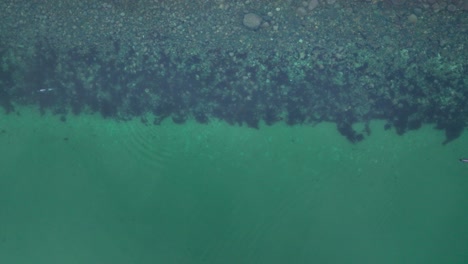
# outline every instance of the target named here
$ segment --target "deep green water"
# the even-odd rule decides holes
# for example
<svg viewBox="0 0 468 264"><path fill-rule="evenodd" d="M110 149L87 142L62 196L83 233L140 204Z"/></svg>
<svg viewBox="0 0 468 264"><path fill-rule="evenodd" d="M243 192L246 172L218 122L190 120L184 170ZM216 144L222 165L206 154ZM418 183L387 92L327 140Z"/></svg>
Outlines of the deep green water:
<svg viewBox="0 0 468 264"><path fill-rule="evenodd" d="M0 179L0 262L17 264L94 263L350 263L468 263L468 164L458 163L458 158L468 154L468 134L443 147L444 134L428 126L402 136L383 130L383 123L377 121L371 124L373 134L361 143L353 145L337 133L334 124L288 127L281 124L257 130L214 122L209 125L190 123L178 126L166 121L162 126L146 126L137 121L119 123L94 116L71 117L64 123L51 116L41 116L24 108L19 116L12 114L0 118Z"/></svg>

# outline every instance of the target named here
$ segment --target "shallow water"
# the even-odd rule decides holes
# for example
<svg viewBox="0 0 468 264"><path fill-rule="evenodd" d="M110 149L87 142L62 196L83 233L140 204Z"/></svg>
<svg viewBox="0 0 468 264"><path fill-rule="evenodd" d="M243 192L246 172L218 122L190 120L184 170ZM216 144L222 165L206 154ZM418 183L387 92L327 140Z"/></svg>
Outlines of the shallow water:
<svg viewBox="0 0 468 264"><path fill-rule="evenodd" d="M445 146L441 145L445 134L428 126L398 137L393 131L383 131L383 121L371 122L372 135L361 143L352 144L338 134L334 124L289 127L282 124L256 129L230 126L222 122L211 122L208 126L190 122L180 126L166 121L160 126L146 126L138 121L120 123L95 116L68 117L67 122L61 122L54 116L39 116L34 110L22 109L20 116L13 114L0 117L0 254L4 263L311 263L464 263L468 261L468 166L457 159L467 154L468 138L466 134Z"/></svg>

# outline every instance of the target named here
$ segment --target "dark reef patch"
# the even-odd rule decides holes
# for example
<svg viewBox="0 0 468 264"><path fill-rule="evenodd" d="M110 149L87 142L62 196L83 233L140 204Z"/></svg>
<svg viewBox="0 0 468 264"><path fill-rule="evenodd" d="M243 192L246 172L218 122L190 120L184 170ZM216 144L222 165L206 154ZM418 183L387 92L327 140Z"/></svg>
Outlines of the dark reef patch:
<svg viewBox="0 0 468 264"><path fill-rule="evenodd" d="M249 58L245 53L217 57L216 61L224 61L223 67L202 69L203 59L193 55L185 61L165 55L160 57L160 63L147 68L143 64L138 68L147 70L134 70L129 73L126 61L136 61L135 53L131 48L121 62L114 59L100 57L94 48L85 53L74 50L60 57L43 41L36 48L41 51L34 59L25 75L24 87L12 85L10 89L0 88L0 104L8 113L14 111L13 102L36 102L41 112L50 111L65 121L68 112L78 115L84 111L88 113L98 112L105 118L115 118L121 120L129 120L137 116L147 124L148 119L141 117L150 111L155 117L152 124L158 125L169 116L174 123L183 124L190 117L201 123L207 123L215 117L233 125L244 125L258 129L261 122L270 125L282 120L291 126L299 124L314 124L325 121L335 122L339 133L353 143L361 141L371 132L367 121L376 118L389 120L384 129L394 128L399 136L410 130L418 129L425 123L436 123L438 128L446 131L445 145L460 136L466 124L467 117L460 114L468 112L467 104L459 103L452 105L460 110L450 110L451 122L446 121L446 112L442 112L436 102L445 102L449 99L435 99L434 95L426 92L420 87L412 87L411 94L405 89L388 91L381 89L368 90L356 85L347 84L356 82L355 70L360 72L369 70L367 65L360 66L356 69L350 68L338 76L334 72L309 69L307 78L292 82L296 78L288 67L274 62L278 58L265 58L262 63L271 71L263 72L252 66L245 67L232 59ZM354 131L353 124L357 122L364 122L366 126L363 132ZM423 106L417 102L433 101L435 105ZM458 82L460 86L451 88L460 93L464 82ZM51 87L51 92L38 92L41 87ZM122 45L115 42L114 48L120 51ZM371 103L362 100L363 97L372 99ZM388 78L395 78L395 72L391 72ZM13 73L3 72L4 76ZM147 57L140 62L149 61ZM180 68L179 62L186 66ZM267 79L267 83L261 81Z"/></svg>

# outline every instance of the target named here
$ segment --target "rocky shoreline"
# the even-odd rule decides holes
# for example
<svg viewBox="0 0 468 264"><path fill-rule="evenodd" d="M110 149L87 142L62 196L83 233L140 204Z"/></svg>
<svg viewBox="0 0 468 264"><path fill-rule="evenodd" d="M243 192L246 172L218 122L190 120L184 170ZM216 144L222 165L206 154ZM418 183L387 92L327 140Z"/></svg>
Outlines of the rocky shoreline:
<svg viewBox="0 0 468 264"><path fill-rule="evenodd" d="M190 117L204 124L214 118L233 124L257 128L262 121L269 125L282 120L290 125L331 121L336 123L338 131L354 143L362 140L371 130L355 131L352 124L377 119L387 119L386 128L394 128L399 135L428 123L446 131L446 143L458 137L468 124L468 11L465 1L376 1L247 1L243 2L213 1L128 1L124 0L80 1L6 1L0 2L0 8L5 11L0 28L2 37L0 41L0 103L7 112L15 112L15 105L38 105L41 111L51 111L65 121L68 114L101 113L103 117L124 120L139 118L144 122L158 124L167 117L180 124Z"/></svg>

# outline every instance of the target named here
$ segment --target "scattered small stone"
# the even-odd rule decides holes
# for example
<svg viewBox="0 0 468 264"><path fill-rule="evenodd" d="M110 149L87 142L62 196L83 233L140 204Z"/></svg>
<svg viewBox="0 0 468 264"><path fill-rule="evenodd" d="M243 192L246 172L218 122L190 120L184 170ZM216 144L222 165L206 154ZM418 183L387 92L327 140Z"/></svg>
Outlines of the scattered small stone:
<svg viewBox="0 0 468 264"><path fill-rule="evenodd" d="M440 9L441 10L442 10L446 8L447 7L447 3L443 2L441 2L439 3Z"/></svg>
<svg viewBox="0 0 468 264"><path fill-rule="evenodd" d="M306 9L303 7L298 7L296 10L297 15L301 16L305 16L307 13Z"/></svg>
<svg viewBox="0 0 468 264"><path fill-rule="evenodd" d="M457 10L457 7L455 5L451 4L450 3L447 7L447 10L451 12L453 12Z"/></svg>
<svg viewBox="0 0 468 264"><path fill-rule="evenodd" d="M392 4L397 5L401 5L405 3L407 1L405 0L391 0Z"/></svg>
<svg viewBox="0 0 468 264"><path fill-rule="evenodd" d="M318 0L310 0L308 5L308 9L311 10L315 9L318 5L319 4Z"/></svg>
<svg viewBox="0 0 468 264"><path fill-rule="evenodd" d="M408 21L413 24L416 24L418 20L417 16L414 14L410 14L408 17Z"/></svg>
<svg viewBox="0 0 468 264"><path fill-rule="evenodd" d="M415 14L419 15L423 13L421 12L423 12L421 8L414 8L414 10L413 10Z"/></svg>
<svg viewBox="0 0 468 264"><path fill-rule="evenodd" d="M252 30L258 29L262 22L262 18L256 14L252 13L247 13L249 14L244 15L243 21L243 25L250 29L254 29Z"/></svg>

